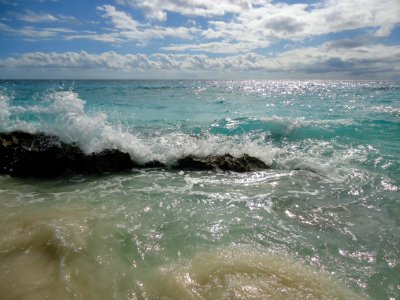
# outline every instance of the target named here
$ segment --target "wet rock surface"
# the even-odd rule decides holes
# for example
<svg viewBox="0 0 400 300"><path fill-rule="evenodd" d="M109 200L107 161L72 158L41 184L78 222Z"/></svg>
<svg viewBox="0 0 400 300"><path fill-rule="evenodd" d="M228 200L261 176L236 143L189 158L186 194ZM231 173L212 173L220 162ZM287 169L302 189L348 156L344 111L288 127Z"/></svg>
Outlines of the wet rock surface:
<svg viewBox="0 0 400 300"><path fill-rule="evenodd" d="M186 157L179 159L174 167L174 168L178 169L199 170L212 170L217 169L225 171L244 172L257 171L269 168L265 163L258 159L245 154L240 157L235 157L229 154L225 154L223 155L216 155L218 156L211 155L204 157L199 157L190 155Z"/></svg>
<svg viewBox="0 0 400 300"><path fill-rule="evenodd" d="M166 167L164 163L157 161L151 161L144 164L139 164L131 159L130 155L117 149L106 149L100 152L96 153L85 154L77 145L63 142L56 136L53 136L42 133L30 133L18 131L7 133L0 133L0 174L6 174L17 177L52 177L70 173L87 174L98 174L131 170L133 168L162 168ZM180 159L172 166L173 169L194 170L216 170L240 172L256 171L269 168L265 163L258 159L245 154L240 157L235 157L229 154L222 155L211 155L204 157L199 157L190 155Z"/></svg>
<svg viewBox="0 0 400 300"><path fill-rule="evenodd" d="M108 149L98 153L85 154L78 146L60 141L58 137L39 133L32 134L18 131L8 133L0 133L0 173L7 174L17 177L26 177L30 176L41 177L52 177L67 173L91 174L129 170L137 164L131 160L129 154L120 151L115 149Z"/></svg>

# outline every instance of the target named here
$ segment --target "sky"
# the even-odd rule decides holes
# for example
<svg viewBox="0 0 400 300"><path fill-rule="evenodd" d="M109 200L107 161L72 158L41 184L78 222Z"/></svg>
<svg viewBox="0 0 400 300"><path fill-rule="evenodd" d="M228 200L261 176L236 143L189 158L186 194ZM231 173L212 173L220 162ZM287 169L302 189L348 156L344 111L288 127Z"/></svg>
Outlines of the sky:
<svg viewBox="0 0 400 300"><path fill-rule="evenodd" d="M313 0L309 1L291 0L150 0L0 0L0 79L239 79L389 79L400 80L400 0Z"/></svg>

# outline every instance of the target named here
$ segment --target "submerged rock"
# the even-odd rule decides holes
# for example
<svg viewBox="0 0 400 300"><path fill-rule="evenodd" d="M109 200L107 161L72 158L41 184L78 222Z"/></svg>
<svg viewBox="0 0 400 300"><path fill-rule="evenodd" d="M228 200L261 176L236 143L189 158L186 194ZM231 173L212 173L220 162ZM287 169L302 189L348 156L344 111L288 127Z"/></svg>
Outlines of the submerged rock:
<svg viewBox="0 0 400 300"><path fill-rule="evenodd" d="M178 169L201 170L212 170L217 169L225 171L244 172L257 171L269 168L264 162L254 157L245 154L240 157L235 157L229 154L222 155L211 155L204 157L199 157L191 155L185 157L178 160L174 168Z"/></svg>
<svg viewBox="0 0 400 300"><path fill-rule="evenodd" d="M8 133L0 133L0 174L6 174L17 177L26 177L30 176L39 177L52 177L64 174L72 173L85 174L98 174L130 170L133 168L162 168L166 165L159 161L150 161L141 165L131 159L130 155L117 149L106 149L97 153L86 154L76 145L63 142L56 136L53 136L42 133L28 133L20 131L15 131ZM245 154L240 157L235 157L229 154L222 155L211 155L204 157L199 157L191 155L179 159L173 167L175 169L200 170L217 170L241 172L255 171L269 168L265 163L258 159Z"/></svg>

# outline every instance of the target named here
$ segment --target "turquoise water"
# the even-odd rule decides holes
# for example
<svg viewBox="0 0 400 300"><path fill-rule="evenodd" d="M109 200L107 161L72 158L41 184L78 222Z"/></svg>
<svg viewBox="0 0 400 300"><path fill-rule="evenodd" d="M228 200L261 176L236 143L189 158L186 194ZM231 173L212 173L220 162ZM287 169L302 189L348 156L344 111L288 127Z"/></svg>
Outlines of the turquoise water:
<svg viewBox="0 0 400 300"><path fill-rule="evenodd" d="M227 172L174 171L170 169L137 170L101 176L70 176L47 180L0 177L0 293L8 299L42 299L46 297L64 299L266 299L398 299L400 295L400 154L400 82L353 81L4 81L0 82L0 131L23 130L31 132L42 131L60 136L65 142L75 142L88 153L106 148L116 148L128 152L135 161L144 162L156 159L170 165L185 155L231 154L238 155L245 153L257 157L273 167L269 170L242 174Z"/></svg>

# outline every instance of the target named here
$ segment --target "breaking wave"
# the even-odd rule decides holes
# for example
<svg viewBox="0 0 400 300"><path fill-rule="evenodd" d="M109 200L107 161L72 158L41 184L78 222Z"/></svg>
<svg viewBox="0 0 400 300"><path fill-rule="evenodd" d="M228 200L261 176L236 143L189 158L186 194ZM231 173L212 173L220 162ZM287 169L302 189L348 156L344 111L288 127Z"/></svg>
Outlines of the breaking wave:
<svg viewBox="0 0 400 300"><path fill-rule="evenodd" d="M319 173L333 173L329 165L336 164L334 177L340 177L340 166L346 150L332 146L338 141L332 140L343 130L356 130L354 122L347 120L307 120L303 118L294 119L279 117L224 119L215 121L201 128L193 128L185 131L178 127L173 129L165 129L161 126L156 129L128 127L117 120L110 121L109 117L113 112L88 109L85 101L80 98L79 94L72 91L51 91L46 94L44 98L33 105L12 105L12 98L5 93L0 94L0 117L1 123L0 130L4 131L21 130L33 133L39 131L58 136L64 141L77 144L85 153L98 152L107 148L115 148L129 153L134 161L141 163L156 160L167 164L173 164L177 159L191 154L199 156L231 154L239 156L245 153L263 160L266 164L283 169L304 169Z"/></svg>

